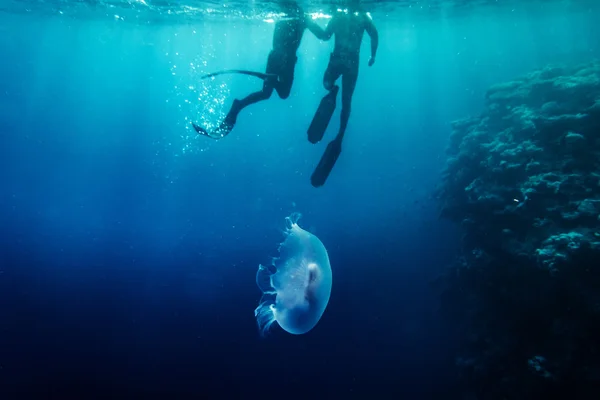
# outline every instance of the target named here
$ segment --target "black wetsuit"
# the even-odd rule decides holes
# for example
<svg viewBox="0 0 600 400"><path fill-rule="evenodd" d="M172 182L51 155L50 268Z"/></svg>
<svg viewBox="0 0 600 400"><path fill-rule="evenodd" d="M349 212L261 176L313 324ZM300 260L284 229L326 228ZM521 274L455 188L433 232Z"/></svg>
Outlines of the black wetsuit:
<svg viewBox="0 0 600 400"><path fill-rule="evenodd" d="M271 80L266 80L263 86L263 90L252 94L240 101L242 108L250 104L254 103L252 96L262 92L257 101L263 100L269 98L275 88L280 98L285 99L289 96L294 78L295 66L297 62L297 50L300 44L306 24L302 15L284 21L280 21L276 23L274 31L272 50L269 54L265 73L278 75L277 81Z"/></svg>
<svg viewBox="0 0 600 400"><path fill-rule="evenodd" d="M334 49L330 56L330 60L323 78L324 87L330 91L334 88L336 80L342 77L342 108L340 118L340 126L338 137L340 141L345 132L349 118L352 98L358 77L360 49L365 31L369 34L371 39L371 57L370 66L374 61L378 45L378 33L369 15L363 12L350 12L338 11L330 21L326 29L326 38L335 35L335 42Z"/></svg>
<svg viewBox="0 0 600 400"><path fill-rule="evenodd" d="M352 98L358 77L360 48L365 31L371 38L371 57L368 64L370 67L374 63L378 45L378 34L369 14L356 9L356 7L350 7L346 10L338 10L327 25L326 31L326 40L335 34L335 45L323 78L324 87L330 92L321 101L318 109L308 130L309 141L316 144L322 137L335 108L335 100L339 87L334 83L342 76L342 107L340 115L340 126L337 136L327 146L323 155L311 177L311 182L314 187L323 186L341 153L343 139L350 115Z"/></svg>
<svg viewBox="0 0 600 400"><path fill-rule="evenodd" d="M284 19L276 22L274 29L272 49L269 54L266 69L266 74L272 74L277 77L264 79L262 90L252 93L241 100L234 100L230 110L224 120L213 134L196 125L194 127L198 133L218 139L224 137L232 130L240 111L250 105L268 99L275 89L282 100L289 97L293 83L295 67L297 60L297 51L300 45L304 30L308 28L316 36L321 39L325 37L325 31L305 16L302 10L298 8L287 10L288 16Z"/></svg>

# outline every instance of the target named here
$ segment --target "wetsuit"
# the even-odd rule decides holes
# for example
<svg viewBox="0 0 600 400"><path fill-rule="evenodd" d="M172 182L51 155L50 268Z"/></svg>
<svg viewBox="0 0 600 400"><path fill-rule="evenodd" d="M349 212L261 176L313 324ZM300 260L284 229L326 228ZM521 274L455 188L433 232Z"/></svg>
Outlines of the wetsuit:
<svg viewBox="0 0 600 400"><path fill-rule="evenodd" d="M378 45L378 33L369 14L362 12L338 11L330 21L326 29L326 39L335 34L335 42L334 49L330 56L330 60L323 78L324 87L330 91L336 89L334 82L342 76L342 107L340 119L340 126L338 137L342 138L345 132L350 115L352 98L358 77L360 48L364 33L368 33L371 39L371 58L369 62L370 67L374 62Z"/></svg>
<svg viewBox="0 0 600 400"><path fill-rule="evenodd" d="M309 29L317 38L325 38L325 31L310 19L305 16L301 8L297 6L287 10L288 17L275 23L272 48L267 59L266 74L274 74L277 78L265 78L262 90L250 94L241 100L234 99L232 106L225 119L215 131L210 133L194 124L194 128L200 134L218 139L224 137L233 129L239 112L244 108L250 105L267 99L271 97L274 89L282 100L289 97L293 83L295 67L297 60L297 52L305 29Z"/></svg>
<svg viewBox="0 0 600 400"><path fill-rule="evenodd" d="M322 137L335 108L335 100L339 88L335 83L341 76L342 80L342 107L340 115L340 126L337 136L328 145L315 170L311 176L311 182L314 187L323 186L331 172L341 153L343 139L350 116L352 98L358 77L360 49L364 32L368 33L371 39L371 56L368 65L373 66L378 46L378 34L369 14L359 10L356 0L350 0L352 4L345 10L338 10L327 25L325 41L335 34L334 49L330 56L329 63L323 77L324 87L330 92L322 99L308 132L309 141L316 144Z"/></svg>

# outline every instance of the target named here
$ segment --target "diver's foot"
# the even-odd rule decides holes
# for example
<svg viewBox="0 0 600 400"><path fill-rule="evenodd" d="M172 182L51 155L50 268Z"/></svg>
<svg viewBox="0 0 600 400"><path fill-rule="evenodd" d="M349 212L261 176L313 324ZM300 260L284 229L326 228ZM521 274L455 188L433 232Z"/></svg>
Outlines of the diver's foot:
<svg viewBox="0 0 600 400"><path fill-rule="evenodd" d="M219 126L215 131L213 135L213 137L220 138L222 138L226 136L230 133L233 128L236 122L232 122L226 118Z"/></svg>
<svg viewBox="0 0 600 400"><path fill-rule="evenodd" d="M208 137L212 139L219 139L225 135L222 135L216 136L208 132L208 131L194 123L192 123L193 126L197 133L204 136Z"/></svg>
<svg viewBox="0 0 600 400"><path fill-rule="evenodd" d="M341 151L343 136L343 134L338 134L331 142L336 149L340 149L338 150Z"/></svg>
<svg viewBox="0 0 600 400"><path fill-rule="evenodd" d="M200 134L206 136L210 136L208 132L205 129L194 123L192 123L192 125L198 134Z"/></svg>
<svg viewBox="0 0 600 400"><path fill-rule="evenodd" d="M241 101L237 99L234 99L229 113L228 114L228 118L231 114L233 117L233 123L235 123L235 118L236 120L237 116L241 110L242 109L241 105Z"/></svg>
<svg viewBox="0 0 600 400"><path fill-rule="evenodd" d="M225 129L229 132L233 127L237 121L237 117L242 108L240 100L234 99L230 110L226 116L219 129Z"/></svg>

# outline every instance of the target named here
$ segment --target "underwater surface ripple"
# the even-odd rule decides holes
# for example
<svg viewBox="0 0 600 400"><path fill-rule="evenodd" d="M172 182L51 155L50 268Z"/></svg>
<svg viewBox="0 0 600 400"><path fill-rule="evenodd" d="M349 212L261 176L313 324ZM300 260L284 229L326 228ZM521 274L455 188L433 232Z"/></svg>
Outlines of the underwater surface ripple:
<svg viewBox="0 0 600 400"><path fill-rule="evenodd" d="M275 10L277 6L277 0L244 1L240 0L222 2L185 0L179 1L141 0L125 0L121 1L109 0L5 0L0 5L0 12L35 14L62 15L77 18L113 18L121 21L142 24L162 23L175 24L186 24L207 20L219 21L226 20L261 20L277 18L279 14ZM405 10L435 17L443 13L467 13L491 7L518 7L524 4L537 4L541 8L553 4L567 4L573 8L585 8L595 5L594 0L567 1L561 0L530 0L526 2L515 0L394 0L379 1L375 0L362 0L361 3L365 9L389 19L394 19ZM339 6L340 0L329 0L327 1L301 1L303 7L316 18L321 17L327 18L330 12Z"/></svg>

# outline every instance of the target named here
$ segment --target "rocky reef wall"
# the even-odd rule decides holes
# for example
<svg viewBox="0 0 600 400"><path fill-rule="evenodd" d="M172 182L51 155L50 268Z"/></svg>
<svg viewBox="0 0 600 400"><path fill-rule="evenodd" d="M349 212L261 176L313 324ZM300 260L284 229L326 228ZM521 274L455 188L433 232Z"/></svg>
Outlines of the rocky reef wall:
<svg viewBox="0 0 600 400"><path fill-rule="evenodd" d="M448 150L448 160L437 195L441 206L441 216L460 224L464 232L462 256L448 271L444 279L442 300L446 313L457 322L458 335L464 339L458 362L466 387L479 399L521 398L524 393L543 395L563 391L570 396L576 391L581 392L577 398L599 398L600 394L600 62L573 66L550 66L530 73L513 81L492 86L486 94L484 111L479 116L454 122Z"/></svg>

